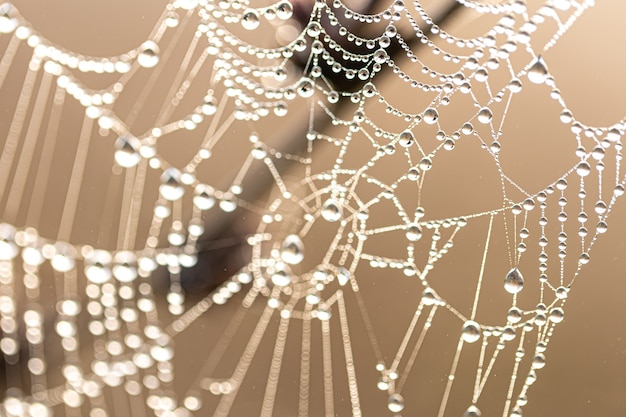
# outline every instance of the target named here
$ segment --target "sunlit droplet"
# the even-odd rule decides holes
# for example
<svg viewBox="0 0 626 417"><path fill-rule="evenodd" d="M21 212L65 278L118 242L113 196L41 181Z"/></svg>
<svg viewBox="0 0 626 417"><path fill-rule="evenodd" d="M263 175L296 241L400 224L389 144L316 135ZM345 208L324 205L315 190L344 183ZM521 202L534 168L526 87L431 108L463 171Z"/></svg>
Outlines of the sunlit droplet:
<svg viewBox="0 0 626 417"><path fill-rule="evenodd" d="M527 76L530 81L536 84L544 84L548 77L548 71L545 62L541 56L538 56L534 63L529 68Z"/></svg>
<svg viewBox="0 0 626 417"><path fill-rule="evenodd" d="M139 65L145 68L153 68L158 64L160 59L159 54L160 53L158 45L152 41L145 41L140 47L138 52L137 61Z"/></svg>
<svg viewBox="0 0 626 417"><path fill-rule="evenodd" d="M521 273L518 268L512 268L507 274L505 278L504 285L506 291L512 294L519 293L523 288L524 282L523 277Z"/></svg>
<svg viewBox="0 0 626 417"><path fill-rule="evenodd" d="M404 408L404 399L400 394L396 393L390 396L388 400L388 409L393 412L399 412L403 410Z"/></svg>
<svg viewBox="0 0 626 417"><path fill-rule="evenodd" d="M280 255L282 260L287 263L292 265L299 264L303 260L304 256L304 245L302 241L298 235L293 234L287 236L284 240L281 248Z"/></svg>
<svg viewBox="0 0 626 417"><path fill-rule="evenodd" d="M243 28L247 30L253 30L259 27L260 23L259 16L256 11L252 9L247 9L243 14L241 18L241 23Z"/></svg>
<svg viewBox="0 0 626 417"><path fill-rule="evenodd" d="M321 216L326 220L330 222L335 222L341 219L343 212L341 206L337 202L337 201L333 199L328 199L323 205L321 211Z"/></svg>
<svg viewBox="0 0 626 417"><path fill-rule="evenodd" d="M462 330L462 334L461 336L464 342L469 343L473 343L480 339L481 335L481 330L479 324L472 320L469 320L464 323Z"/></svg>

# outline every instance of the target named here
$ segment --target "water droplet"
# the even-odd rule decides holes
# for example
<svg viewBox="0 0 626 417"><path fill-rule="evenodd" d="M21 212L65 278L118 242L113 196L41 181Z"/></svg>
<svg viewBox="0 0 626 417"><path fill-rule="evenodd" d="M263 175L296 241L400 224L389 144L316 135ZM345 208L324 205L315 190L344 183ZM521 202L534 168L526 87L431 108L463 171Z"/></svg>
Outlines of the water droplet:
<svg viewBox="0 0 626 417"><path fill-rule="evenodd" d="M429 124L433 124L437 122L438 118L438 113L436 109L432 108L429 108L425 110L422 118L425 123Z"/></svg>
<svg viewBox="0 0 626 417"><path fill-rule="evenodd" d="M260 23L259 16L256 11L252 9L247 9L243 14L241 18L241 23L243 28L247 30L253 30L259 27Z"/></svg>
<svg viewBox="0 0 626 417"><path fill-rule="evenodd" d="M414 143L415 139L415 138L413 134L410 130L406 130L399 134L398 142L401 146L406 148L410 146Z"/></svg>
<svg viewBox="0 0 626 417"><path fill-rule="evenodd" d="M113 261L115 265L114 264L113 271L113 276L119 281L125 283L134 281L137 277L137 259L134 253L129 251L123 251L115 254Z"/></svg>
<svg viewBox="0 0 626 417"><path fill-rule="evenodd" d="M281 1L276 7L276 15L277 15L279 19L286 20L291 18L293 14L293 8L292 4L288 1Z"/></svg>
<svg viewBox="0 0 626 417"><path fill-rule="evenodd" d="M396 393L390 396L388 400L388 409L393 412L399 412L403 410L404 408L404 399L400 394Z"/></svg>
<svg viewBox="0 0 626 417"><path fill-rule="evenodd" d="M114 157L118 165L125 168L130 168L136 166L142 158L137 151L141 145L140 141L136 138L127 136L121 136L116 140L115 147L116 149Z"/></svg>
<svg viewBox="0 0 626 417"><path fill-rule="evenodd" d="M582 161L577 165L576 170L577 174L582 177L585 177L589 175L591 171L591 167L590 166L586 161Z"/></svg>
<svg viewBox="0 0 626 417"><path fill-rule="evenodd" d="M523 288L524 282L523 277L519 269L515 267L508 272L505 278L504 285L506 291L512 294L519 293Z"/></svg>
<svg viewBox="0 0 626 417"><path fill-rule="evenodd" d="M338 283L342 286L343 286L349 281L350 277L350 273L346 268L342 267L341 266L338 270L337 277Z"/></svg>
<svg viewBox="0 0 626 417"><path fill-rule="evenodd" d="M298 84L297 89L298 94L302 97L304 98L308 98L312 96L315 92L315 87L313 82L308 78L302 78Z"/></svg>
<svg viewBox="0 0 626 417"><path fill-rule="evenodd" d="M481 411L474 405L470 405L472 406L468 407L463 416L464 417L481 417Z"/></svg>
<svg viewBox="0 0 626 417"><path fill-rule="evenodd" d="M193 201L196 206L197 207L202 210L207 210L213 207L215 203L215 200L213 196L214 190L211 186L203 184L199 184L195 189L195 195Z"/></svg>
<svg viewBox="0 0 626 417"><path fill-rule="evenodd" d="M317 318L320 320L325 321L330 319L332 315L332 314L330 310L323 308L321 308L317 310Z"/></svg>
<svg viewBox="0 0 626 417"><path fill-rule="evenodd" d="M179 14L174 11L172 11L167 14L165 21L166 25L171 28L177 27L179 24Z"/></svg>
<svg viewBox="0 0 626 417"><path fill-rule="evenodd" d="M531 365L533 369L541 369L545 366L546 362L546 358L545 357L542 353L538 353L538 354L534 356L532 361L532 365Z"/></svg>
<svg viewBox="0 0 626 417"><path fill-rule="evenodd" d="M108 281L112 275L110 268L110 264L112 257L108 251L100 250L95 250L86 258L85 275L90 282L97 284L102 284Z"/></svg>
<svg viewBox="0 0 626 417"><path fill-rule="evenodd" d="M59 242L55 245L56 253L51 260L51 264L54 269L59 272L67 272L75 268L75 251L73 247L66 243Z"/></svg>
<svg viewBox="0 0 626 417"><path fill-rule="evenodd" d="M180 176L180 172L175 168L169 168L165 170L161 176L161 180L162 184L159 189L160 193L166 200L173 201L180 199L184 193L184 189L181 184Z"/></svg>
<svg viewBox="0 0 626 417"><path fill-rule="evenodd" d="M426 171L430 170L432 167L432 161L430 157L425 157L421 159L419 163L419 166L421 170Z"/></svg>
<svg viewBox="0 0 626 417"><path fill-rule="evenodd" d="M543 84L547 80L548 76L548 70L545 62L541 56L538 56L534 63L529 68L527 76L530 81L536 84Z"/></svg>
<svg viewBox="0 0 626 417"><path fill-rule="evenodd" d="M406 232L406 236L408 240L414 242L419 240L422 236L422 231L421 227L417 224L412 224L407 228Z"/></svg>
<svg viewBox="0 0 626 417"><path fill-rule="evenodd" d="M289 285L291 282L291 277L289 273L283 269L278 269L272 274L271 278L272 282L274 285L283 287Z"/></svg>
<svg viewBox="0 0 626 417"><path fill-rule="evenodd" d="M509 309L509 310L507 314L507 321L514 324L520 322L522 319L522 313L521 311L518 307L514 306Z"/></svg>
<svg viewBox="0 0 626 417"><path fill-rule="evenodd" d="M14 242L14 237L16 231L14 227L8 224L4 223L0 225L0 260L7 261L12 259L16 257L19 251L18 247Z"/></svg>
<svg viewBox="0 0 626 417"><path fill-rule="evenodd" d="M321 211L321 216L326 220L330 222L335 222L341 219L343 213L340 205L335 200L331 198L326 201L323 205Z"/></svg>
<svg viewBox="0 0 626 417"><path fill-rule="evenodd" d="M187 10L191 10L195 9L198 5L198 0L177 0L176 5L178 7Z"/></svg>
<svg viewBox="0 0 626 417"><path fill-rule="evenodd" d="M461 336L464 342L469 343L473 343L479 340L481 336L481 330L479 324L472 320L469 320L464 323L462 330L462 334Z"/></svg>
<svg viewBox="0 0 626 417"><path fill-rule="evenodd" d="M204 97L203 104L201 109L203 114L209 116L215 114L217 110L217 101L213 95L208 95Z"/></svg>
<svg viewBox="0 0 626 417"><path fill-rule="evenodd" d="M564 310L560 307L556 307L552 309L551 310L548 317L550 321L556 324L561 323L564 319Z"/></svg>
<svg viewBox="0 0 626 417"><path fill-rule="evenodd" d="M0 5L0 33L8 34L12 32L16 29L18 25L18 21L14 16L14 6L10 3L4 3Z"/></svg>
<svg viewBox="0 0 626 417"><path fill-rule="evenodd" d="M479 122L483 124L487 124L491 122L493 118L493 115L491 111L488 107L484 107L479 110L479 111L477 115L477 118Z"/></svg>
<svg viewBox="0 0 626 417"><path fill-rule="evenodd" d="M389 389L389 382L387 378L383 377L381 377L378 382L377 384L377 388L382 391L385 391Z"/></svg>
<svg viewBox="0 0 626 417"><path fill-rule="evenodd" d="M158 64L159 60L159 53L160 53L158 45L152 41L145 41L140 47L138 53L137 61L139 65L145 68L153 68Z"/></svg>
<svg viewBox="0 0 626 417"><path fill-rule="evenodd" d="M286 237L283 242L280 253L281 259L285 262L292 265L299 264L303 260L304 256L304 246L302 241L298 235L292 234Z"/></svg>

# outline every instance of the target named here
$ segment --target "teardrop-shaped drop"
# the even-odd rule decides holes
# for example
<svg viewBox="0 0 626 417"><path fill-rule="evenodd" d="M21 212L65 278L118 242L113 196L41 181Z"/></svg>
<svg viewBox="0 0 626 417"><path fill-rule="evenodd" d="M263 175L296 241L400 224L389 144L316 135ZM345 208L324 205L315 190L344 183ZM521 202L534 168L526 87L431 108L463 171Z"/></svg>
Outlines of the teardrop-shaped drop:
<svg viewBox="0 0 626 417"><path fill-rule="evenodd" d="M137 151L141 145L140 141L137 138L125 136L121 136L116 140L115 147L116 149L114 157L118 165L125 168L130 168L136 166L142 158Z"/></svg>
<svg viewBox="0 0 626 417"><path fill-rule="evenodd" d="M158 63L160 59L159 55L160 51L158 46L155 42L151 41L145 41L140 47L138 53L137 61L142 67L147 68L151 68L155 67Z"/></svg>
<svg viewBox="0 0 626 417"><path fill-rule="evenodd" d="M180 172L175 168L169 168L165 170L161 176L161 180L162 184L159 189L160 193L166 200L173 201L177 200L182 197L184 193L184 189L181 184L180 179Z"/></svg>
<svg viewBox="0 0 626 417"><path fill-rule="evenodd" d="M530 81L536 84L544 84L548 77L548 70L545 62L541 56L538 56L536 60L530 68L529 68L527 76Z"/></svg>
<svg viewBox="0 0 626 417"><path fill-rule="evenodd" d="M505 290L510 293L513 294L519 293L523 288L524 282L523 277L520 271L515 267L508 272L505 278L504 283Z"/></svg>
<svg viewBox="0 0 626 417"><path fill-rule="evenodd" d="M342 216L342 209L340 205L335 200L331 198L324 203L321 210L321 216L326 220L330 222L335 222L339 220Z"/></svg>
<svg viewBox="0 0 626 417"><path fill-rule="evenodd" d="M464 323L462 330L462 338L464 342L469 343L473 343L479 340L481 336L481 331L480 327L478 323L472 320L469 320Z"/></svg>
<svg viewBox="0 0 626 417"><path fill-rule="evenodd" d="M404 408L404 399L400 394L396 393L390 396L388 400L388 409L393 412L399 412L403 410Z"/></svg>
<svg viewBox="0 0 626 417"><path fill-rule="evenodd" d="M282 260L287 263L292 265L299 264L303 260L304 256L304 246L302 241L298 235L293 234L287 236L284 240L281 248L280 255Z"/></svg>

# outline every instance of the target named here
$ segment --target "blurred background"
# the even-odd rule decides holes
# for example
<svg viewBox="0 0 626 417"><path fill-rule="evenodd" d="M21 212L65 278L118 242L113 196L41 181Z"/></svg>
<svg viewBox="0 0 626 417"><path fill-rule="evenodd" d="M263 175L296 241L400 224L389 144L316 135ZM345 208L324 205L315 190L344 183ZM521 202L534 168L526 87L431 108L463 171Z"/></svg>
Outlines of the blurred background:
<svg viewBox="0 0 626 417"><path fill-rule="evenodd" d="M591 259L571 290L564 323L557 327L547 353L548 362L529 392L524 416L621 416L626 414L626 274L626 207L621 200L610 215L608 232L594 246ZM605 1L588 10L544 57L571 112L587 126L608 126L624 117L626 56L619 43L623 38L626 3ZM113 56L130 51L145 41L168 2L161 0L110 1L60 0L14 0L14 4L30 24L55 45L89 56ZM550 99L548 86L530 86L515 98L506 115L501 163L509 177L531 194L542 190L576 163L576 142L566 126L559 122L560 107ZM468 215L502 207L500 176L477 142L460 142L454 152L440 158L422 193L427 215L433 219ZM70 241L113 250L119 238L123 173L113 165L116 134L93 135ZM250 255L244 238L256 230L260 213L240 207L230 214L216 210L202 214L206 229L198 264L181 275L191 304L244 266ZM43 237L56 237L64 209L63 198L70 176L83 118L83 106L71 102L64 112L45 195L26 195L13 221L18 226L35 226ZM357 278L385 358L392 358L423 290L398 272L365 267ZM405 415L435 415L457 338L459 323L452 317L440 317L402 393L408 400ZM430 279L437 292L459 310L471 308L488 218L473 223L455 239L455 247L437 265ZM218 309L212 309L194 322L190 330L176 337L176 389L184 393L210 355L242 298L238 296ZM161 109L163 99L186 51L175 47L153 87L147 93L145 104L136 109L136 101L143 93L151 72L142 68L127 85L114 111L134 120L130 130L138 135L151 128ZM198 175L224 191L234 182L250 150L250 126L235 122L227 130L208 167ZM487 276L493 278L482 291L477 321L502 325L511 298L502 292L501 281L507 269L503 225L497 224L492 241ZM268 147L296 154L302 152L311 111L296 103L285 118L254 123L254 130ZM234 416L259 409L278 326L275 319L268 329L246 383L237 397ZM442 19L441 27L458 36L475 36L494 24L495 19L445 1L422 1L424 8ZM287 344L274 412L278 416L297 415L297 386L300 349L296 340ZM21 48L0 94L0 139L7 135L31 51ZM203 139L201 132L179 131L158 142L158 150L173 166L180 166L194 154ZM240 199L256 207L267 207L277 188L265 167L253 166L244 180ZM252 35L246 40L268 47L296 37L300 30L298 19L307 19L311 4L295 2L295 21L264 27ZM373 366L357 367L363 415L388 415L386 394L376 389L377 374ZM433 99L406 93L406 84L389 70L380 74L375 85L397 106L411 112ZM498 414L510 375L510 361L498 366L481 400L483 415ZM223 360L215 366L217 375L229 376L262 310L259 306L232 341ZM462 360L458 393L453 389L448 415L461 415L468 403L474 360ZM356 363L375 364L362 322L355 320L350 328ZM198 88L190 91L173 115L183 114L204 98L212 74L208 65L194 79ZM405 243L383 234L370 238L371 252L393 257L405 250ZM332 234L322 228L305 243L308 257L320 256ZM338 149L325 143L315 149L316 171L332 163ZM166 309L167 272L158 270L153 278L156 295ZM152 206L146 204L139 218L137 248L150 227ZM286 181L298 182L303 174L302 166L284 163L279 169ZM145 201L156 200L159 176L151 172L146 180ZM349 393L337 389L337 416L350 415ZM93 89L111 84L111 76L88 74L81 79ZM322 115L317 123L328 136L342 136L341 127L333 127ZM383 208L375 214L380 225L397 223L392 210ZM448 108L446 115L453 124L466 116L462 104ZM37 224L28 224L28 208L37 203L44 207ZM351 154L356 165L373 150L365 145ZM525 308L533 308L537 289L529 286ZM380 116L381 124L394 122L373 104L368 110ZM132 406L117 405L111 415L129 415ZM311 387L324 385L320 369L312 374ZM311 403L323 403L323 390L311 390ZM333 362L337 382L345 372L345 363ZM356 8L384 8L354 0L349 5ZM349 105L333 109L343 117L354 111ZM527 271L536 267L535 252L529 251ZM382 166L379 175L393 175L393 166ZM193 35L193 20L183 36L183 41ZM49 281L41 284L55 287L54 276L50 270ZM530 11L539 7L539 1L527 1ZM398 53L397 62L408 66L408 60ZM421 57L419 45L414 52L428 64L429 56ZM0 46L5 49L9 36L2 36ZM293 74L298 74L300 63L294 60ZM360 26L354 32L368 33L369 28ZM49 367L56 366L52 351Z"/></svg>

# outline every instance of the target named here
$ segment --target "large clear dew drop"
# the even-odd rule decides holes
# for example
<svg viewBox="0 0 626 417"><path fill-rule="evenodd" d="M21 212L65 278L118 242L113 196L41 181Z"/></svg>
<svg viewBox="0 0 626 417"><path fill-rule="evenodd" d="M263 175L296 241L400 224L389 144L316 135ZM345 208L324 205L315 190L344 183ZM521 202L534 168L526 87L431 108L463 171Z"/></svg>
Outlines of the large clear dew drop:
<svg viewBox="0 0 626 417"><path fill-rule="evenodd" d="M516 294L520 292L523 288L524 284L524 280L522 275L518 268L515 267L508 272L505 278L504 282L504 286L505 290L511 294Z"/></svg>

